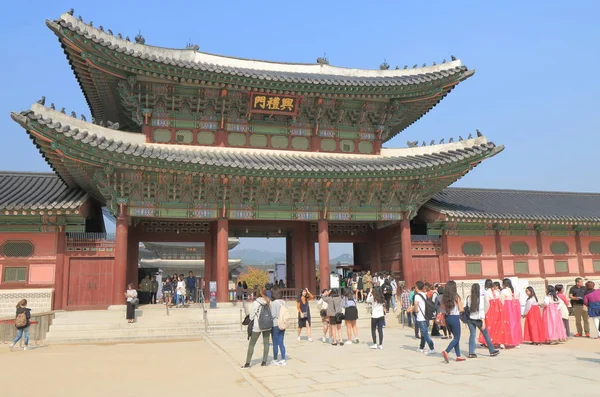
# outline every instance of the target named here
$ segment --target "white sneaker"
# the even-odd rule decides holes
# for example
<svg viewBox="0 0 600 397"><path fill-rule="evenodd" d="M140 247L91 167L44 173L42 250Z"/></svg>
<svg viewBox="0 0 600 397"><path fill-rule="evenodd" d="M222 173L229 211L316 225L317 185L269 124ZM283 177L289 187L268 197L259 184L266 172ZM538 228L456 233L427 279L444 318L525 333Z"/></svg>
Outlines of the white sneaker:
<svg viewBox="0 0 600 397"><path fill-rule="evenodd" d="M327 342L327 338L326 337L322 337L322 342L325 343Z"/></svg>
<svg viewBox="0 0 600 397"><path fill-rule="evenodd" d="M501 344L500 347L500 349L505 349L505 345L503 344Z"/></svg>
<svg viewBox="0 0 600 397"><path fill-rule="evenodd" d="M417 352L420 353L425 353L425 350L423 349L417 349Z"/></svg>
<svg viewBox="0 0 600 397"><path fill-rule="evenodd" d="M301 341L301 337L299 335L297 339L299 341Z"/></svg>
<svg viewBox="0 0 600 397"><path fill-rule="evenodd" d="M309 342L313 342L312 338L308 338L308 340Z"/></svg>
<svg viewBox="0 0 600 397"><path fill-rule="evenodd" d="M518 345L514 346L518 349L520 349L520 345Z"/></svg>
<svg viewBox="0 0 600 397"><path fill-rule="evenodd" d="M374 350L378 348L376 344L374 344L370 346L370 349L374 349Z"/></svg>
<svg viewBox="0 0 600 397"><path fill-rule="evenodd" d="M27 346L26 346L22 349L25 351L29 350L31 349Z"/></svg>
<svg viewBox="0 0 600 397"><path fill-rule="evenodd" d="M283 366L287 365L286 364L286 360L281 360L278 365Z"/></svg>
<svg viewBox="0 0 600 397"><path fill-rule="evenodd" d="M379 345L378 348L379 350L383 350L383 345Z"/></svg>
<svg viewBox="0 0 600 397"><path fill-rule="evenodd" d="M14 350L16 343L15 345L14 343L9 346L10 351Z"/></svg>
<svg viewBox="0 0 600 397"><path fill-rule="evenodd" d="M271 365L279 366L280 364L280 362L276 360L273 360L271 363Z"/></svg>
<svg viewBox="0 0 600 397"><path fill-rule="evenodd" d="M352 341L350 340L348 340L344 343L347 345L351 345L352 343Z"/></svg>

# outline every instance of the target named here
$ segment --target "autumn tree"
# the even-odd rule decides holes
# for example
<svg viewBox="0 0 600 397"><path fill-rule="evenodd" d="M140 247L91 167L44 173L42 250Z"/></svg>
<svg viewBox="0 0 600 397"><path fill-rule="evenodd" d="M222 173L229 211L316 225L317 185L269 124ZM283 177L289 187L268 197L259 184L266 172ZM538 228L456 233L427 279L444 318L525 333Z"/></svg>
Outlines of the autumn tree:
<svg viewBox="0 0 600 397"><path fill-rule="evenodd" d="M243 283L245 281L248 286L248 288L252 289L256 286L264 287L269 281L269 275L267 271L263 270L250 266L248 266L245 272L240 274L238 281Z"/></svg>

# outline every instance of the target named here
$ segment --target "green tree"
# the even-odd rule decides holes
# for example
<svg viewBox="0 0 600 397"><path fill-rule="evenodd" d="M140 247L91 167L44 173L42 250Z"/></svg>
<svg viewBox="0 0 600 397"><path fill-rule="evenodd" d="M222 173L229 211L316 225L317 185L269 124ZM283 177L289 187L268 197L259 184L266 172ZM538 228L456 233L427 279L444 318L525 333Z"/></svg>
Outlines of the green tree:
<svg viewBox="0 0 600 397"><path fill-rule="evenodd" d="M238 280L241 282L247 282L248 288L252 289L256 286L264 287L269 281L269 276L267 271L252 267L248 265L246 272L240 274Z"/></svg>

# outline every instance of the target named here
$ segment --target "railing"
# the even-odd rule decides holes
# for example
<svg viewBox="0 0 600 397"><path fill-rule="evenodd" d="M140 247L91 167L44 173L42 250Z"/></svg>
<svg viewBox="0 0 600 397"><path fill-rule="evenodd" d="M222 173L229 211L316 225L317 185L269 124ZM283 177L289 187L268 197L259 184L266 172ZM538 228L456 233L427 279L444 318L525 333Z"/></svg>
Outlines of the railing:
<svg viewBox="0 0 600 397"><path fill-rule="evenodd" d="M66 239L67 251L71 252L90 251L114 251L115 241L114 243L115 236L114 234L98 233L89 233L77 232L75 233L68 233Z"/></svg>
<svg viewBox="0 0 600 397"><path fill-rule="evenodd" d="M68 242L79 242L102 241L115 241L115 233L98 233L76 232L71 232L67 234L66 238Z"/></svg>
<svg viewBox="0 0 600 397"><path fill-rule="evenodd" d="M431 241L436 242L441 240L440 236L430 235L411 235L411 241L416 242L426 242Z"/></svg>
<svg viewBox="0 0 600 397"><path fill-rule="evenodd" d="M29 338L30 344L37 345L39 342L44 340L54 317L54 312L42 313L32 314L30 321L31 324L29 328ZM0 343L12 343L17 333L15 326L15 318L2 318L0 321ZM20 344L24 343L23 339L21 339Z"/></svg>

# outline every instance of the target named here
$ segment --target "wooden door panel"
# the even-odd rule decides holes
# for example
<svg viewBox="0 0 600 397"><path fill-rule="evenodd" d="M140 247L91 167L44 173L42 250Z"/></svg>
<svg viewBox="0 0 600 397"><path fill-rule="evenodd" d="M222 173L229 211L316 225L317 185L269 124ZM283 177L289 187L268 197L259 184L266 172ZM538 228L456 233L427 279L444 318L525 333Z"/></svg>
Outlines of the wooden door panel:
<svg viewBox="0 0 600 397"><path fill-rule="evenodd" d="M424 282L434 283L439 282L444 282L448 280L441 280L439 260L438 256L431 256L429 257L413 257L412 261L415 280L420 280Z"/></svg>
<svg viewBox="0 0 600 397"><path fill-rule="evenodd" d="M106 307L111 304L113 272L113 258L74 258L70 260L68 291L68 306L80 308L95 308Z"/></svg>

